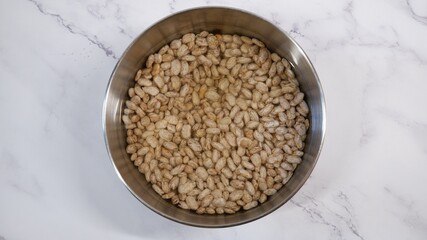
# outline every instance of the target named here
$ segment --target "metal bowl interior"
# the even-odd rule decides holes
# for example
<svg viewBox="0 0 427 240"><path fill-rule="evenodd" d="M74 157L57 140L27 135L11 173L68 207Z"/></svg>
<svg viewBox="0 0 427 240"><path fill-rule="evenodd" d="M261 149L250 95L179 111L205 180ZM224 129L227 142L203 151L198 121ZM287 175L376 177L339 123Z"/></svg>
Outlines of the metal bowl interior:
<svg viewBox="0 0 427 240"><path fill-rule="evenodd" d="M150 209L167 218L185 224L202 227L224 227L237 225L253 221L270 213L285 203L298 191L308 178L315 165L323 143L325 128L325 105L323 93L318 77L310 61L299 45L285 33L269 22L257 16L240 10L217 7L211 7L187 10L168 17L158 22L136 38L124 53L112 74L107 90L104 103L103 124L106 144L113 164L118 175L124 184L135 197ZM248 211L242 211L232 215L200 215L174 206L154 192L143 176L133 164L125 150L126 146L126 131L121 121L121 117L124 107L124 102L128 99L127 90L134 85L133 79L136 72L143 64L149 55L156 52L164 45L188 32L199 32L204 30L215 33L223 33L244 35L257 38L264 42L268 48L289 60L293 66L302 90L305 94L310 110L309 120L311 124L306 141L305 152L302 163L298 166L289 182L266 202Z"/></svg>

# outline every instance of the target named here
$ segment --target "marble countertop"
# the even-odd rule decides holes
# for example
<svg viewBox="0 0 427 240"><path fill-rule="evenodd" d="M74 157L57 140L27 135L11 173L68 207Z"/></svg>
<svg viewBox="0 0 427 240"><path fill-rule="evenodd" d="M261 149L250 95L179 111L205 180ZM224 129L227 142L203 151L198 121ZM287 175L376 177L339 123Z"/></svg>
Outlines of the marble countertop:
<svg viewBox="0 0 427 240"><path fill-rule="evenodd" d="M104 0L74 1L22 0L10 1L2 0L0 4L0 139L0 240L25 239L427 239L427 107L427 1L421 0L280 1L224 0L189 1L181 0L158 1ZM269 20L291 34L307 52L317 70L325 92L327 108L327 132L322 154L311 177L291 201L267 217L242 226L223 229L206 229L190 227L173 222L155 214L132 197L116 176L105 149L101 121L102 104L108 79L119 57L132 39L149 26L169 14L188 8L205 5L230 6L251 11Z"/></svg>

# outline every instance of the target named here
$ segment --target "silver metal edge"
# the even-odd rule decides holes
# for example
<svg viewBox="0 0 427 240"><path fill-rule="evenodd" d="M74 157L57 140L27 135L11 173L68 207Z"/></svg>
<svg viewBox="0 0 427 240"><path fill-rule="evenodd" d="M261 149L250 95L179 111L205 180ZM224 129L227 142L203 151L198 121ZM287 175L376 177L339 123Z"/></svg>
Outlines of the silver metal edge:
<svg viewBox="0 0 427 240"><path fill-rule="evenodd" d="M248 11L231 7L217 6L211 6L207 7L198 7L186 9L169 15L159 20L152 24L138 35L128 46L122 54L115 66L108 82L103 104L102 119L102 124L104 139L109 157L116 173L121 181L126 187L131 194L148 208L154 212L172 221L195 227L210 228L220 228L237 226L257 220L275 211L288 201L298 192L308 179L317 163L319 157L324 143L326 128L326 106L324 94L322 86L316 70L315 70L311 61L304 50L301 47L289 34L280 27L274 24L270 21L260 16ZM229 9L251 15L269 23L275 27L288 37L299 49L304 57L309 63L310 67L316 78L321 95L321 104L323 113L322 118L322 137L318 152L315 158L313 166L308 171L308 175L301 181L293 192L279 204L275 207L254 218L245 220L229 225L217 225L195 224L191 222L183 221L174 218L160 212L153 208L140 198L135 193L127 184L122 177L115 163L111 154L106 131L106 108L108 96L111 85L112 79L116 72L119 64L122 62L123 58L129 50L144 33L159 23L175 15L181 14L195 10L208 9L213 8Z"/></svg>

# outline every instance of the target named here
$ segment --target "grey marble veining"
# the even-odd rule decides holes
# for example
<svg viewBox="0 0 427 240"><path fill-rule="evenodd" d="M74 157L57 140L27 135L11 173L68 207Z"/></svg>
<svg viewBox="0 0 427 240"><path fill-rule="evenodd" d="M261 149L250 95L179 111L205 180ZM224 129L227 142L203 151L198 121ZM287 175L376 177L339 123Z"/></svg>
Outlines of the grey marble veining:
<svg viewBox="0 0 427 240"><path fill-rule="evenodd" d="M0 122L0 239L194 239L427 239L427 188L423 186L427 179L427 113L425 105L427 101L427 2L422 0L278 1L225 1L221 0L193 1L176 0L164 1L102 0L76 1L19 0L0 2ZM204 229L185 226L167 220L150 211L130 195L117 178L109 161L104 144L101 123L102 103L107 82L116 62L129 43L146 28L169 14L186 9L205 5L235 7L256 13L282 28L298 41L311 59L321 79L325 93L327 108L327 130L325 144L317 166L309 180L290 202L266 217L246 225L224 229Z"/></svg>

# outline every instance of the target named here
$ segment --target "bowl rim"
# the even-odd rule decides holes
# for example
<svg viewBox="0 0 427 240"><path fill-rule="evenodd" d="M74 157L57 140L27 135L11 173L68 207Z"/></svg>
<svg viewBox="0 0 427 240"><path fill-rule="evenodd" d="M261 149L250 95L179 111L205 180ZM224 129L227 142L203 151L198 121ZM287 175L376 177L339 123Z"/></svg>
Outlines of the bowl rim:
<svg viewBox="0 0 427 240"><path fill-rule="evenodd" d="M172 13L160 19L153 23L136 36L123 52L117 62L110 76L104 96L102 111L102 127L104 138L104 140L111 163L122 184L124 184L127 190L140 202L152 211L172 221L194 227L209 228L221 228L237 226L254 221L266 216L275 211L291 199L301 188L306 182L311 175L316 165L322 150L325 138L326 130L326 106L324 92L318 75L311 61L306 53L298 43L285 31L281 27L262 17L252 12L246 10L225 6L203 6L201 7L197 7L189 8ZM107 102L109 98L111 85L113 78L116 74L118 67L131 48L140 38L145 33L160 23L174 16L197 10L205 10L208 9L222 9L240 12L260 19L270 24L282 33L297 47L301 54L309 64L310 69L313 73L319 87L320 97L320 104L322 111L322 127L319 149L315 157L312 166L307 171L308 174L298 183L296 188L288 197L268 211L263 212L255 217L238 221L230 224L209 224L197 223L183 220L172 217L154 208L138 196L126 182L120 173L110 150L110 145L108 140L106 123L107 119Z"/></svg>

